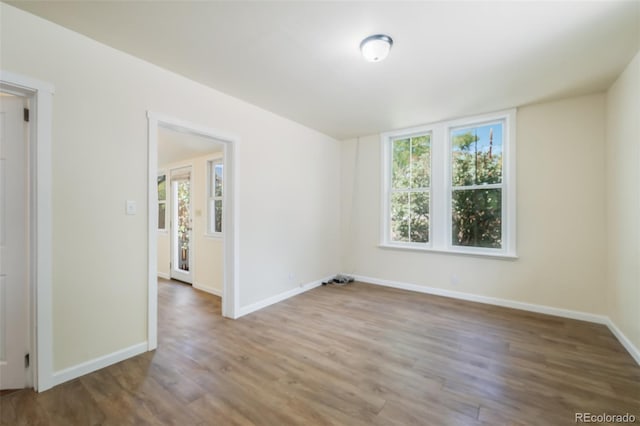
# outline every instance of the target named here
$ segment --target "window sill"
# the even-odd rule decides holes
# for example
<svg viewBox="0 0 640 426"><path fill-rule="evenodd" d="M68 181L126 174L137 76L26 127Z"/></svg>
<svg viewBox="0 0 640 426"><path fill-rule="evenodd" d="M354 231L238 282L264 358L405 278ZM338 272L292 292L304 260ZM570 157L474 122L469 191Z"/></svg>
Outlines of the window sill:
<svg viewBox="0 0 640 426"><path fill-rule="evenodd" d="M445 249L429 247L406 246L393 244L385 244L383 243L378 245L379 248L386 249L410 251L427 252L455 255L463 255L477 257L494 258L508 260L515 260L519 258L516 254L501 253L481 252L470 251L450 249Z"/></svg>
<svg viewBox="0 0 640 426"><path fill-rule="evenodd" d="M223 235L222 233L218 234L211 234L205 233L204 236L206 239L217 240L221 240L223 239Z"/></svg>

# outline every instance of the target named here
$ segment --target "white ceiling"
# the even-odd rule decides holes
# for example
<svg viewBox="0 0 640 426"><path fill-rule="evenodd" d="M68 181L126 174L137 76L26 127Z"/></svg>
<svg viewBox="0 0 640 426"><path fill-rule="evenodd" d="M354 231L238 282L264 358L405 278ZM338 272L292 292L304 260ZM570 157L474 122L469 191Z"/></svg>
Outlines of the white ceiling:
<svg viewBox="0 0 640 426"><path fill-rule="evenodd" d="M207 138L162 127L158 127L158 167L162 168L169 164L175 163L213 153L220 152L223 150L223 143L210 138Z"/></svg>
<svg viewBox="0 0 640 426"><path fill-rule="evenodd" d="M115 2L9 2L14 5L141 58L340 139L567 96L594 92L607 88L640 48L640 1L567 2L545 1L529 2L309 2L190 2L119 1ZM388 33L395 42L388 59L380 63L368 63L360 57L358 46L363 37L376 33Z"/></svg>

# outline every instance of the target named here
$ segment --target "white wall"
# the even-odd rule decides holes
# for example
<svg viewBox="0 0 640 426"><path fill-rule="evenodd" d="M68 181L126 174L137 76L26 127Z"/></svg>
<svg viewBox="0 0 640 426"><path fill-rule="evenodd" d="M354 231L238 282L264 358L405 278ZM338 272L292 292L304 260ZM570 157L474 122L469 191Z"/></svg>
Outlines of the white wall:
<svg viewBox="0 0 640 426"><path fill-rule="evenodd" d="M56 89L53 106L53 352L54 372L144 342L147 336L147 110L151 110L239 136L237 195L238 199L240 307L245 306L332 274L340 269L339 253L335 249L339 242L339 211L334 206L339 188L340 143L320 133L98 43L90 39L5 4L0 4L0 66L5 70L50 82ZM125 216L125 200L137 200L138 215Z"/></svg>
<svg viewBox="0 0 640 426"><path fill-rule="evenodd" d="M191 241L193 250L192 255L193 286L202 290L221 295L223 288L223 238L206 235L207 225L207 195L208 161L214 159L222 157L222 153L218 153L201 156L191 159L159 166L167 176L167 188L170 188L169 183L170 170L187 166L192 166L192 190L191 203L193 223ZM170 271L169 265L170 259L170 237L169 228L165 231L158 231L157 243L158 249L158 270L159 276L169 277ZM171 212L170 204L167 204L167 225L169 222ZM168 203L172 203L170 190L167 190Z"/></svg>
<svg viewBox="0 0 640 426"><path fill-rule="evenodd" d="M606 290L607 312L614 323L632 343L640 353L640 185L640 51L606 94L606 140L607 216L608 238L607 244L608 256L607 286Z"/></svg>
<svg viewBox="0 0 640 426"><path fill-rule="evenodd" d="M342 148L342 226L344 266L346 272L369 277L565 309L601 314L606 310L601 297L605 275L604 138L604 94L598 94L518 108L517 120L517 261L449 254L431 253L379 248L380 186L380 135L361 138L356 156L357 141L344 141ZM451 282L454 274L460 279L458 285Z"/></svg>

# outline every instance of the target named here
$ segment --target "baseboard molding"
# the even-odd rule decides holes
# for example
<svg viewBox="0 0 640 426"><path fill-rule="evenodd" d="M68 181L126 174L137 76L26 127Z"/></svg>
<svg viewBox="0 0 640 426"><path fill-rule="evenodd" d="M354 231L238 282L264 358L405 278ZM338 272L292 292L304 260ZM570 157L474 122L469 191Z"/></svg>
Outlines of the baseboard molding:
<svg viewBox="0 0 640 426"><path fill-rule="evenodd" d="M440 296L481 303L528 311L597 323L602 324L607 324L608 318L606 316L571 310L521 302L511 300L478 295L419 285L380 279L357 275L353 275L356 280L366 283L401 289Z"/></svg>
<svg viewBox="0 0 640 426"><path fill-rule="evenodd" d="M640 351L624 334L610 318L607 318L607 325L610 330L618 340L629 353L640 366Z"/></svg>
<svg viewBox="0 0 640 426"><path fill-rule="evenodd" d="M163 278L164 279L169 280L171 279L170 274L162 273L163 272L158 272L157 275L159 278Z"/></svg>
<svg viewBox="0 0 640 426"><path fill-rule="evenodd" d="M425 286L358 275L351 274L355 280L360 282L429 294L486 304L545 314L595 323L606 325L638 364L640 365L640 351L622 332L613 322L608 316L541 305L525 303L511 300L478 295Z"/></svg>
<svg viewBox="0 0 640 426"><path fill-rule="evenodd" d="M334 277L336 275L332 275L327 277L308 283L276 295L263 300L240 308L238 318L264 308L271 305L287 299L320 286L325 282Z"/></svg>
<svg viewBox="0 0 640 426"><path fill-rule="evenodd" d="M640 351L624 334L609 317L605 316L576 311L514 301L510 300L477 295L424 286L357 275L351 275L358 281L371 284L470 301L557 316L603 324L607 326L636 362L640 365ZM148 348L147 341L123 349L53 373L52 385L56 386L79 377L140 354L146 352ZM238 318L320 286L334 276L330 276L295 288L244 307L240 308ZM193 286L207 292L207 288L200 288Z"/></svg>
<svg viewBox="0 0 640 426"><path fill-rule="evenodd" d="M196 282L195 281L192 285L192 287L197 289L217 296L222 297L222 291L212 287L204 285L202 285Z"/></svg>
<svg viewBox="0 0 640 426"><path fill-rule="evenodd" d="M82 363L56 372L54 372L52 380L53 382L53 387L63 383L106 367L124 360L140 354L146 352L148 348L147 342L143 342L129 347Z"/></svg>

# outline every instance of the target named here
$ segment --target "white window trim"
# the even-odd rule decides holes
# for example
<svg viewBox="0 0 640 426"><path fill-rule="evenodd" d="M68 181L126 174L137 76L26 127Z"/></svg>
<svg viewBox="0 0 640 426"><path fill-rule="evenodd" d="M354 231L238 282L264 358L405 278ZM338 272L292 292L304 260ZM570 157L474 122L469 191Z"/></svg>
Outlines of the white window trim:
<svg viewBox="0 0 640 426"><path fill-rule="evenodd" d="M397 248L428 249L432 247L432 226L431 213L433 209L433 183L432 179L433 175L433 151L434 129L432 126L422 126L414 128L390 132L383 134L382 154L383 162L382 202L383 220L381 230L381 240L385 246ZM398 139L422 136L430 133L430 161L431 175L429 190L429 210L430 214L429 227L429 241L426 243L393 241L390 238L390 217L391 203L390 197L392 193L391 182L391 169L392 155L391 150L393 141Z"/></svg>
<svg viewBox="0 0 640 426"><path fill-rule="evenodd" d="M224 219L224 180L223 183L223 195L220 197L213 196L213 175L215 166L219 164L223 166L223 180L224 178L224 163L222 157L217 156L207 159L206 175L207 189L206 187L207 195L206 211L207 215L206 224L205 237L216 239L223 239L223 231L219 232L212 231L211 214L211 202L214 201L219 200L223 202L223 221ZM223 224L223 229L224 231L224 222Z"/></svg>
<svg viewBox="0 0 640 426"><path fill-rule="evenodd" d="M517 258L516 247L516 108L476 116L440 122L422 126L386 132L381 135L381 160L382 164L381 183L381 217L379 247L386 248L419 251L428 251L512 259ZM451 215L452 205L451 162L451 131L457 128L493 122L504 121L502 152L503 152L502 212L502 239L503 245L501 249L454 246L451 241L451 232L452 222ZM391 144L394 139L428 133L431 132L431 165L429 239L429 243L404 243L390 240L390 216ZM495 186L489 185L482 188Z"/></svg>

